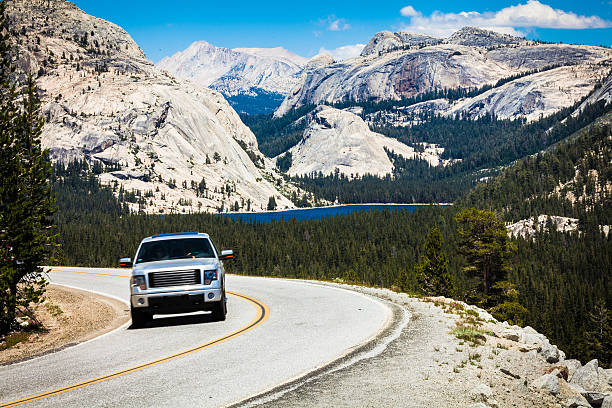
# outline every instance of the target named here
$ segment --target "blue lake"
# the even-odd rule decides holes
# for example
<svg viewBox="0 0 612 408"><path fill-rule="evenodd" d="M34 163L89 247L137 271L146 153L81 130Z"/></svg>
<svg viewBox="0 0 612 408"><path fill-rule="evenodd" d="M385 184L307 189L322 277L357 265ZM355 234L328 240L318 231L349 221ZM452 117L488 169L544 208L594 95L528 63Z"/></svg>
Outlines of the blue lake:
<svg viewBox="0 0 612 408"><path fill-rule="evenodd" d="M359 211L377 211L388 210L392 211L403 210L412 212L419 208L429 206L426 204L365 204L361 205L343 205L330 207L314 208L310 208L282 211L270 212L248 213L238 213L222 214L225 216L249 222L268 222L294 219L299 221L308 220L316 220L322 218L348 214Z"/></svg>

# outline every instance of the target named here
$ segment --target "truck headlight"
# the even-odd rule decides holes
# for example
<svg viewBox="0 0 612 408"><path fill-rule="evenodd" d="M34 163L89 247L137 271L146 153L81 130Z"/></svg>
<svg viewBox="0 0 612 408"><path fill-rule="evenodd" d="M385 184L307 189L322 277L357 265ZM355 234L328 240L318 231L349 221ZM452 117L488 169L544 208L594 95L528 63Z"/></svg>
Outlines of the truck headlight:
<svg viewBox="0 0 612 408"><path fill-rule="evenodd" d="M145 277L141 275L131 276L131 286L134 287L139 287L139 289L144 290L146 289L146 284Z"/></svg>
<svg viewBox="0 0 612 408"><path fill-rule="evenodd" d="M204 284L206 285L210 285L213 280L217 280L218 278L218 271L216 270L206 270L208 271L204 271Z"/></svg>

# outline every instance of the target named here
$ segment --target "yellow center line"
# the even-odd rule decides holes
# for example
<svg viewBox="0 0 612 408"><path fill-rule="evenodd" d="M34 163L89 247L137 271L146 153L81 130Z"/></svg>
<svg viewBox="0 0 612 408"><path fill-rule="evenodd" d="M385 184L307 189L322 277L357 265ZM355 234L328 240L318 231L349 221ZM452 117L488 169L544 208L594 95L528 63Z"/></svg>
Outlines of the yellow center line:
<svg viewBox="0 0 612 408"><path fill-rule="evenodd" d="M228 291L227 293L245 300L256 306L258 314L249 324L231 333L203 344L194 347L175 354L160 358L143 364L78 383L6 403L0 404L0 408L5 408L12 407L26 403L60 394L69 391L112 379L179 358L202 350L231 339L240 335L262 324L269 316L270 311L266 304L243 294ZM64 272L97 275L121 277L130 277L128 276L89 272L54 270L54 272Z"/></svg>

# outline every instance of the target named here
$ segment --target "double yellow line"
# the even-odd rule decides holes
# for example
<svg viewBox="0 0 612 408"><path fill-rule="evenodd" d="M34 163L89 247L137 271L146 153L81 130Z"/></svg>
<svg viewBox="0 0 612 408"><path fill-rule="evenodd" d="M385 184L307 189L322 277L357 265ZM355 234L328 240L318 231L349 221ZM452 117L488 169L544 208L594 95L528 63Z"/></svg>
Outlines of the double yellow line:
<svg viewBox="0 0 612 408"><path fill-rule="evenodd" d="M256 306L258 313L256 317L248 324L240 329L224 336L200 345L166 357L155 360L130 368L78 383L21 399L6 403L0 404L0 408L7 408L60 394L69 391L112 379L118 377L126 375L131 373L194 353L231 339L245 333L263 323L269 316L270 311L267 305L251 297L235 292L227 292L227 293L245 300ZM127 277L129 276L89 272L68 271L64 270L60 271L56 270L53 272L64 272L119 277Z"/></svg>

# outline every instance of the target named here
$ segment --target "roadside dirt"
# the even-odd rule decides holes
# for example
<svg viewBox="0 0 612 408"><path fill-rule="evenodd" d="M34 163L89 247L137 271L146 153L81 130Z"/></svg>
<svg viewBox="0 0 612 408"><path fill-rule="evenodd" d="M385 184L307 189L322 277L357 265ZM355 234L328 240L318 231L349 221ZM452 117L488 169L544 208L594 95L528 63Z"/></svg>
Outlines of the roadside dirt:
<svg viewBox="0 0 612 408"><path fill-rule="evenodd" d="M507 340L487 334L483 336L483 341L475 344L457 338L452 332L464 318L455 313L447 304L412 298L405 294L396 293L383 289L347 287L354 290L383 299L404 309L410 315L410 322L403 329L398 337L393 340L377 355L363 359L343 369L305 378L295 386L287 390L281 387L259 397L254 397L235 406L264 406L268 408L369 407L393 407L496 408L527 407L542 408L561 407L555 397L530 390L528 386L552 366L538 356L533 356L519 350ZM484 322L482 330L497 329L495 325ZM476 391L484 387L486 396Z"/></svg>
<svg viewBox="0 0 612 408"><path fill-rule="evenodd" d="M44 327L44 331L31 333L28 339L0 352L0 365L5 365L32 358L44 354L57 351L62 349L88 340L110 331L129 321L129 309L127 305L117 300L88 292L56 285L49 285L45 297L46 301L37 308L36 315Z"/></svg>

